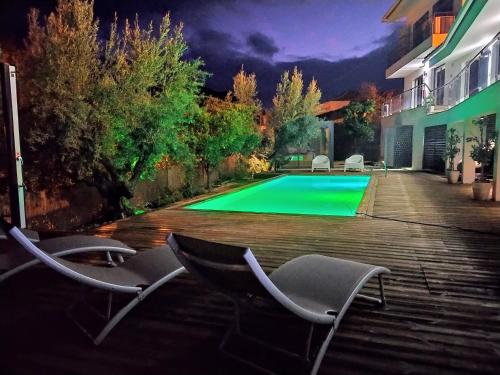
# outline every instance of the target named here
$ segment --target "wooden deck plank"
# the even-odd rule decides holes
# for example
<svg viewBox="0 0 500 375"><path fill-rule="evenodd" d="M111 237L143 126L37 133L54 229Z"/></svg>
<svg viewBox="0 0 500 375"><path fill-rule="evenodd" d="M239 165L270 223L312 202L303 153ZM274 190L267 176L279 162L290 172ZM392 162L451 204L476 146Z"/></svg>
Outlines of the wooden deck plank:
<svg viewBox="0 0 500 375"><path fill-rule="evenodd" d="M369 212L378 218L363 216L351 218L254 214L192 211L179 208L158 210L145 215L116 222L96 229L98 235L116 238L140 249L164 244L167 232L176 231L211 240L250 246L266 270L270 271L289 259L308 253L317 253L386 266L393 270L385 285L389 306L384 310L356 300L347 314L325 358L319 374L416 374L497 374L500 367L500 204L492 202L476 202L471 199L470 186L449 186L441 176L398 172L377 178ZM0 364L7 374L112 374L256 374L256 372L219 355L216 347L232 315L230 304L221 296L201 286L188 275L182 276L161 288L129 315L111 334L101 347L95 348L64 318L64 306L78 290L77 286L44 269L37 269L20 274L0 287L0 330L4 347L0 352ZM285 340L294 341L301 327L295 324L286 334ZM369 283L365 293L376 293L376 283Z"/></svg>

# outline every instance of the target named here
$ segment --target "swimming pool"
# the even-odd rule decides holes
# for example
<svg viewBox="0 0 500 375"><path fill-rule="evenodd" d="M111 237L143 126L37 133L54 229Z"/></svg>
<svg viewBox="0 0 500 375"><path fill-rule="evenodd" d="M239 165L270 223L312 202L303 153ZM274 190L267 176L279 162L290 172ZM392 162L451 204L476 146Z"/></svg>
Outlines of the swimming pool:
<svg viewBox="0 0 500 375"><path fill-rule="evenodd" d="M225 194L186 206L185 209L262 213L342 216L355 216L369 181L371 177L362 175L358 176L317 176L287 175L233 192Z"/></svg>

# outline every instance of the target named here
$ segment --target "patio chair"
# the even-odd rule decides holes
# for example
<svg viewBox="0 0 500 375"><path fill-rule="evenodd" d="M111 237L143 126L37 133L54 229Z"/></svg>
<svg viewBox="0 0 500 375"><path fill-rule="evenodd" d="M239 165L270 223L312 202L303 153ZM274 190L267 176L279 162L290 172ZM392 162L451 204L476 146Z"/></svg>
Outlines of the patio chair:
<svg viewBox="0 0 500 375"><path fill-rule="evenodd" d="M329 173L330 171L330 159L325 155L318 155L313 159L312 163L311 172L314 172L315 169L327 169Z"/></svg>
<svg viewBox="0 0 500 375"><path fill-rule="evenodd" d="M296 258L284 264L267 276L264 272L249 248L215 243L171 233L166 240L186 269L199 280L210 285L230 298L235 306L235 320L226 333L219 348L225 353L256 368L268 372L269 370L225 350L226 343L233 334L253 342L257 342L270 349L295 357L301 358L303 363L309 367L312 375L317 373L326 350L344 315L356 296L385 306L385 301L382 275L391 273L387 268L318 255L307 255ZM284 349L242 332L240 324L240 312L243 307L250 307L258 298L279 303L290 313L310 323L310 328L306 343L304 354L292 353ZM318 325L327 326L328 333L317 350L315 358L311 359L314 328ZM373 276L378 276L380 298L358 294L363 287Z"/></svg>
<svg viewBox="0 0 500 375"><path fill-rule="evenodd" d="M53 256L58 256L58 257L90 252L104 252L106 256L108 265L112 266L116 265L113 255L117 258L118 262L123 263L123 255L135 255L136 251L119 241L108 238L102 238L94 236L82 235L74 235L63 237L59 237L40 241L37 232L26 229L21 229L21 232L31 241L36 243L38 248ZM5 233L0 228L0 241L3 251L0 251L0 271L4 271L0 276L0 283L12 276L35 265L40 264L40 260L32 256L28 253L16 242L8 239Z"/></svg>
<svg viewBox="0 0 500 375"><path fill-rule="evenodd" d="M362 171L364 171L364 159L363 155L356 154L351 156L345 160L344 168L344 172L345 172L349 169L358 169Z"/></svg>
<svg viewBox="0 0 500 375"><path fill-rule="evenodd" d="M95 337L78 321L71 314L71 310L82 300L77 300L68 310L72 319L93 341L95 345L99 345L109 333L125 316L135 306L162 285L186 270L179 262L174 254L168 246L164 246L145 251L131 257L115 267L102 267L73 262L49 254L41 249L27 237L16 227L8 223L0 217L0 228L32 255L45 265L57 272L83 285L107 292L108 296L107 312L103 315L107 323ZM120 293L133 295L133 299L112 316L112 293Z"/></svg>

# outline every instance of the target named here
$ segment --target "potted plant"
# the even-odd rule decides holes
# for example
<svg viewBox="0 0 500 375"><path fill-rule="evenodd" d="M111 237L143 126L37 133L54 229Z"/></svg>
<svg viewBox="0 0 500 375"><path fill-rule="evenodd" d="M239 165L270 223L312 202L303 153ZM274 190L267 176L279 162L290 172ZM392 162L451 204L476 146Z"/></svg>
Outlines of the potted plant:
<svg viewBox="0 0 500 375"><path fill-rule="evenodd" d="M456 184L458 181L460 172L455 169L455 157L459 154L461 150L458 146L461 143L462 139L457 133L457 129L451 128L447 131L446 140L446 148L443 157L445 161L448 161L448 166L447 173L448 183L452 184Z"/></svg>
<svg viewBox="0 0 500 375"><path fill-rule="evenodd" d="M479 200L488 200L492 186L492 183L486 178L485 169L491 162L493 156L495 144L496 132L488 138L487 131L487 125L483 117L477 120L473 120L473 124L479 128L479 136L468 137L467 142L472 142L472 148L470 154L471 158L476 162L480 164L480 173L479 178L472 184L474 199Z"/></svg>

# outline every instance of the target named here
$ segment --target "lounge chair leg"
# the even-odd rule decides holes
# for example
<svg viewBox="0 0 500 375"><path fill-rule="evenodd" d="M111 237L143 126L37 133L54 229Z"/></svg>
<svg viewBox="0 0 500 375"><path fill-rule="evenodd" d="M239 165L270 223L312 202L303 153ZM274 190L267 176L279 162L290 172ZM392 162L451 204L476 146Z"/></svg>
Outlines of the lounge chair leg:
<svg viewBox="0 0 500 375"><path fill-rule="evenodd" d="M310 375L316 375L318 371L324 356L329 345L335 333L335 326L332 326L332 327L328 333L327 337L325 339L322 344L314 361L314 362Z"/></svg>
<svg viewBox="0 0 500 375"><path fill-rule="evenodd" d="M382 306L386 306L386 301L384 289L383 280L383 275L381 274L379 274L378 277L379 282L380 298Z"/></svg>
<svg viewBox="0 0 500 375"><path fill-rule="evenodd" d="M306 342L306 346L305 357L306 361L310 362L310 352L313 334L314 334L314 330L315 326L314 323L311 323L310 328L308 335L307 341Z"/></svg>
<svg viewBox="0 0 500 375"><path fill-rule="evenodd" d="M138 294L136 298L131 301L114 315L112 319L108 322L102 330L97 336L94 340L94 345L99 346L109 333L128 313L131 310L140 302L144 300L148 295L167 282L181 273L185 271L184 266L167 275L151 285L146 289Z"/></svg>
<svg viewBox="0 0 500 375"><path fill-rule="evenodd" d="M133 309L142 299L141 295L139 295L121 309L118 313L114 315L112 319L108 321L108 322L101 331L96 337L93 341L96 346L100 345L113 328L127 315L129 311Z"/></svg>
<svg viewBox="0 0 500 375"><path fill-rule="evenodd" d="M113 296L112 292L109 292L108 295L108 303L106 315L106 320L109 320L111 317L112 310Z"/></svg>

